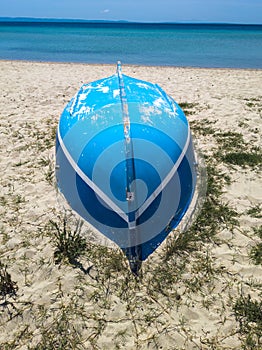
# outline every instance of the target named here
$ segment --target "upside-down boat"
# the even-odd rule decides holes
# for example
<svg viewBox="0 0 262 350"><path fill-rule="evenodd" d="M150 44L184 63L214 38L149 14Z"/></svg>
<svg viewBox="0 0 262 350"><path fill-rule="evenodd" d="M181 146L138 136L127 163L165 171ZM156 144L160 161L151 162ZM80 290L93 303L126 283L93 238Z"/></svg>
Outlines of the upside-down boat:
<svg viewBox="0 0 262 350"><path fill-rule="evenodd" d="M180 222L188 209L194 193L196 182L195 158L189 124L180 106L156 84L136 79L122 74L121 64L118 62L116 74L104 79L85 84L81 88L64 109L57 130L56 153L56 175L58 187L73 210L123 250L129 260L132 271L136 273L142 261L148 257Z"/></svg>

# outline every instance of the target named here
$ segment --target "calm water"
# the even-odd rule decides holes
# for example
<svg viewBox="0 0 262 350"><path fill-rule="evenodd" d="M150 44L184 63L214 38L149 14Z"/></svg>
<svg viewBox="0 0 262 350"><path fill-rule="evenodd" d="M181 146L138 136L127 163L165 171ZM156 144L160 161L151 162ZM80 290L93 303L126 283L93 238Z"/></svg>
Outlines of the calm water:
<svg viewBox="0 0 262 350"><path fill-rule="evenodd" d="M196 24L174 24L168 25L154 24L108 23L68 23L54 22L50 23L16 22L0 22L0 59L17 60L51 61L70 62L103 63L114 63L119 59L125 64L162 65L181 66L212 67L257 68L262 68L262 25L218 25Z"/></svg>

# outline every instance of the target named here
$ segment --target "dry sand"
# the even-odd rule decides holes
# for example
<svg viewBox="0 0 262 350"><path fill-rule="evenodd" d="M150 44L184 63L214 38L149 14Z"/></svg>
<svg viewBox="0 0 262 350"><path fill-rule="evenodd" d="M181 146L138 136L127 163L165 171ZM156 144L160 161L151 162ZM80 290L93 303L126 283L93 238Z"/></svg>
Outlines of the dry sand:
<svg viewBox="0 0 262 350"><path fill-rule="evenodd" d="M69 339L61 348L71 349L239 349L244 340L238 332L239 325L234 316L233 305L242 294L257 300L261 297L262 269L249 258L249 251L259 240L252 228L261 226L261 214L248 214L248 209L258 207L262 200L261 172L256 168L221 165L221 170L230 175L233 182L224 188L223 201L238 212L239 226L232 230L222 225L216 236L221 239L220 245L214 241L204 242L201 251L192 253L192 267L186 266L182 275L173 284L168 282L168 276L158 279L164 283L156 288L151 276L162 273L161 249L153 254L144 265L143 279L139 282L127 272L107 269L108 254L83 256L81 261L85 267L93 265L89 275L69 265L54 263L54 246L48 232L49 219L58 222L58 217L62 215L52 177L54 164L54 133L61 113L65 105L77 91L82 84L114 74L116 67L109 65L64 64L0 61L0 131L1 191L0 258L17 287L16 295L2 295L0 310L0 349L55 349L56 341L62 344L62 340ZM136 78L157 83L179 103L187 102L195 104L188 118L190 122L208 120L217 132L240 132L249 145L261 146L261 136L262 70L209 69L158 67L124 66L123 72ZM198 144L203 154L213 155L218 147L211 134L204 136L198 135ZM209 275L203 262L210 264ZM170 287L165 289L165 278ZM47 345L48 339L53 347Z"/></svg>

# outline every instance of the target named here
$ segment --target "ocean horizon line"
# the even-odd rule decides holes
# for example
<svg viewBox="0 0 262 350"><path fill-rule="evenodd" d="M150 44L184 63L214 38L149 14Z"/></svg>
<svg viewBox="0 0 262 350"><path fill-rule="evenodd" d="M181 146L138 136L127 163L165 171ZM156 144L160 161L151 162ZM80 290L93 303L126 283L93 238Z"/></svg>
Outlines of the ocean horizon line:
<svg viewBox="0 0 262 350"><path fill-rule="evenodd" d="M262 26L262 23L252 23L230 22L214 22L195 20L189 21L191 20L181 21L141 21L119 20L87 19L61 18L35 17L0 17L0 23L32 23L63 24L63 23L67 24L115 24L140 25L138 24L145 25L203 25L226 26L224 25L235 26Z"/></svg>

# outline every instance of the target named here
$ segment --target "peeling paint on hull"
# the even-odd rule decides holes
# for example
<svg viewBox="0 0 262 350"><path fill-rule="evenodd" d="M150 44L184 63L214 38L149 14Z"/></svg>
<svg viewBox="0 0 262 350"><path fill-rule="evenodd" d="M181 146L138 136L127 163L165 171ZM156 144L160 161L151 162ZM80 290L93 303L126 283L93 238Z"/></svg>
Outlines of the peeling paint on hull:
<svg viewBox="0 0 262 350"><path fill-rule="evenodd" d="M187 210L193 196L196 182L195 160L189 125L183 112L176 102L157 85L132 78L122 74L120 64L117 73L110 77L84 85L66 107L60 118L57 134L56 154L57 170L56 175L58 187L74 211L123 249L131 263L145 260L161 243L172 229L178 225Z"/></svg>

